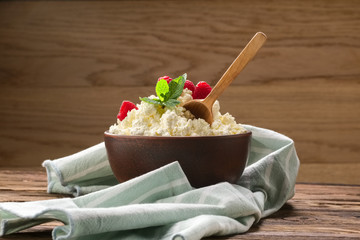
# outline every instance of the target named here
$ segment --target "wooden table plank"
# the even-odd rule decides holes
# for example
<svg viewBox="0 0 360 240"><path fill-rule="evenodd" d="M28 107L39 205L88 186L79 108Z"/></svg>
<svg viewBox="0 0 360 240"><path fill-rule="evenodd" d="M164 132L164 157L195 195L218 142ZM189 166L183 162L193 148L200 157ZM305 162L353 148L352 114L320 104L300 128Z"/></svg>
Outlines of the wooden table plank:
<svg viewBox="0 0 360 240"><path fill-rule="evenodd" d="M354 239L360 239L360 185L341 185L319 184L310 184L298 183L296 186L296 193L294 198L290 200L277 212L269 217L263 219L246 233L232 236L206 238L209 239L265 239L269 240L274 239L341 239L345 238ZM46 193L46 173L44 169L40 168L35 168L9 169L0 169L0 202L11 201L24 201L41 200L65 197L69 197L67 195L53 194ZM61 223L55 222L51 222L28 229L24 231L1 238L2 239L30 239L34 240L51 239L51 230L56 226L61 225Z"/></svg>

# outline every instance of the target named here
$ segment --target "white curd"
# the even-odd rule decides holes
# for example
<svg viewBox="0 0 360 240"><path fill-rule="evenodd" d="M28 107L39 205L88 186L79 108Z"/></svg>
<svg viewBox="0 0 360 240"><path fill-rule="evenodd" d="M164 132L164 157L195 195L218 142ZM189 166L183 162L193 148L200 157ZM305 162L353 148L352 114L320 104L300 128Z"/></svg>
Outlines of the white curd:
<svg viewBox="0 0 360 240"><path fill-rule="evenodd" d="M138 109L132 109L122 121L118 119L116 124L112 125L108 131L113 134L126 135L162 136L202 136L225 135L229 135L243 133L248 131L240 124L236 123L235 118L226 112L223 116L220 112L220 105L218 101L215 101L213 108L213 113L214 121L211 125L202 119L197 119L188 111L181 106L187 101L192 100L191 91L187 89L184 89L183 94L177 99L181 102L178 106L171 108L162 108L159 106L142 101L140 104L136 104ZM151 96L148 98L155 98L155 96Z"/></svg>

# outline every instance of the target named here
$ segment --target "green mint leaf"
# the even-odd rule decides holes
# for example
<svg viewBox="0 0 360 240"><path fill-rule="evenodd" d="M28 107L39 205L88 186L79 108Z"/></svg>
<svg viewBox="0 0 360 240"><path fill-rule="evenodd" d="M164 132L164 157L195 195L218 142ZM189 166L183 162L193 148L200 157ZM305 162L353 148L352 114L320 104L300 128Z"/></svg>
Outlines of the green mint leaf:
<svg viewBox="0 0 360 240"><path fill-rule="evenodd" d="M155 90L158 97L158 99L151 99L147 97L141 98L140 96L140 100L151 104L159 105L163 107L165 106L168 107L174 107L180 103L177 99L181 96L187 76L186 72L185 74L174 79L168 84L166 80L162 79L161 80L157 82Z"/></svg>
<svg viewBox="0 0 360 240"><path fill-rule="evenodd" d="M159 101L164 102L169 98L168 95L170 94L166 93L167 94L161 93L159 97L159 100L161 96L162 99L164 99Z"/></svg>
<svg viewBox="0 0 360 240"><path fill-rule="evenodd" d="M183 75L178 77L172 80L169 84L169 99L177 99L182 94L184 86L186 79L186 74Z"/></svg>
<svg viewBox="0 0 360 240"><path fill-rule="evenodd" d="M159 105L163 106L162 102L158 99L151 99L147 97L142 97L144 98L140 98L140 100L151 104Z"/></svg>
<svg viewBox="0 0 360 240"><path fill-rule="evenodd" d="M156 87L156 93L159 98L162 102L165 102L167 99L167 94L169 91L169 86L166 80L162 79L161 80L157 82Z"/></svg>
<svg viewBox="0 0 360 240"><path fill-rule="evenodd" d="M181 102L175 99L169 99L168 101L164 102L164 105L168 107L174 107L180 103Z"/></svg>
<svg viewBox="0 0 360 240"><path fill-rule="evenodd" d="M183 75L176 78L171 81L174 81L178 83L181 79L184 79L184 83L185 82L187 78L187 74L185 72Z"/></svg>

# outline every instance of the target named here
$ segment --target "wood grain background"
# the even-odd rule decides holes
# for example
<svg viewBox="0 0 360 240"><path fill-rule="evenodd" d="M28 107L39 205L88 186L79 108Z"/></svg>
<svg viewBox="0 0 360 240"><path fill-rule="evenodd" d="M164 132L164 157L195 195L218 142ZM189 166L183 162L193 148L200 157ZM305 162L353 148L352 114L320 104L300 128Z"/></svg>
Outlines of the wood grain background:
<svg viewBox="0 0 360 240"><path fill-rule="evenodd" d="M119 106L124 98L138 103L138 96L146 96L153 93L155 80L162 75L177 76L185 72L194 83L204 80L213 85L257 30L267 33L268 40L257 56L225 92L220 99L223 112L230 112L240 122L278 131L294 139L301 164L298 181L305 182L360 183L360 1L325 0L319 1L283 1L52 1L0 1L0 167L19 166L39 166L44 159L53 159L74 153L102 141L104 131L115 122Z"/></svg>

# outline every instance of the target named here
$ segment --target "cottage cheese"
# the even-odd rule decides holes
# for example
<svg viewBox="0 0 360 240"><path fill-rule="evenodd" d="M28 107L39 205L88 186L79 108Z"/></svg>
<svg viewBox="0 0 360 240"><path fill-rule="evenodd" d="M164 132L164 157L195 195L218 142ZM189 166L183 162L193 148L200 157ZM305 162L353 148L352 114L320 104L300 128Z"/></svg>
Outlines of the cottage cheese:
<svg viewBox="0 0 360 240"><path fill-rule="evenodd" d="M132 109L122 121L118 120L116 124L112 125L108 131L113 134L126 135L164 136L202 136L225 135L237 134L247 132L247 130L240 124L236 123L235 118L228 113L222 115L220 112L220 104L216 100L212 108L214 121L210 126L204 119L196 119L189 111L182 107L187 101L192 100L191 91L187 89L184 89L183 93L178 99L181 103L177 106L173 108L163 108L143 101L139 104L137 104L137 109ZM150 98L155 98L155 96L150 96Z"/></svg>

